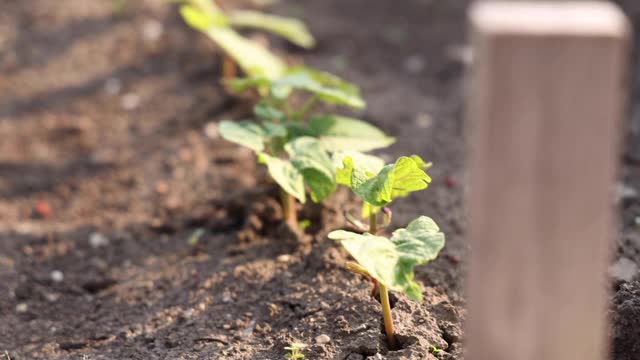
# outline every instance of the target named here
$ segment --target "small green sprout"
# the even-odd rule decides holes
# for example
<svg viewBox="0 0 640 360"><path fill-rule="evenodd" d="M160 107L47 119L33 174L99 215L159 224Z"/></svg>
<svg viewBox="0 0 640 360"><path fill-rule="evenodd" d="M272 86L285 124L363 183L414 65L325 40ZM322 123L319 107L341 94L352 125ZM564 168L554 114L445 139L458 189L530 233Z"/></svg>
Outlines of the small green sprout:
<svg viewBox="0 0 640 360"><path fill-rule="evenodd" d="M198 245L200 240L205 233L205 229L203 228L197 228L189 237L187 243L189 246L194 247Z"/></svg>
<svg viewBox="0 0 640 360"><path fill-rule="evenodd" d="M434 221L429 217L421 216L409 223L408 227L395 230L390 237L378 235L377 213L380 209L385 216L385 226L390 222L391 212L387 207L395 198L407 196L411 192L426 189L431 180L424 170L430 165L415 155L410 157L401 157L394 163L379 168L360 162L349 156L342 158L343 167L337 169L337 182L351 188L353 192L365 202L365 207L370 211L368 232L362 234L341 230L330 232L329 238L340 242L358 263L347 263L347 269L371 279L374 284L374 292L379 289L386 335L391 349L397 348L388 290L405 293L413 301L422 301L422 289L414 280L414 267L435 259L445 243L444 235Z"/></svg>
<svg viewBox="0 0 640 360"><path fill-rule="evenodd" d="M267 49L252 41L241 36L234 28L256 28L276 34L303 48L312 48L315 44L315 40L308 30L304 23L296 19L266 14L257 11L245 10L237 10L226 13L221 10L213 0L176 0L181 3L180 12L186 23L191 27L206 34L212 40L249 76L264 76L270 78L275 78L283 75L286 69L286 63ZM225 78L235 78L235 69L225 61Z"/></svg>
<svg viewBox="0 0 640 360"><path fill-rule="evenodd" d="M320 202L337 189L335 157L343 157L347 154L352 157L378 159L360 152L385 147L396 141L377 128L361 120L336 115L318 114L313 111L317 102L360 108L365 105L356 86L330 74L303 67L295 67L288 70L284 76L274 79L262 76L245 78L229 81L231 88L237 91L259 89L262 99L254 108L255 119L244 121L222 121L219 126L221 136L227 140L249 148L255 152L260 163L265 164L271 176L282 190L282 204L285 220L292 226L297 227L294 198L302 203L306 203L306 188L310 189L311 201ZM291 98L295 91L306 97L306 101L295 108L291 108Z"/></svg>
<svg viewBox="0 0 640 360"><path fill-rule="evenodd" d="M308 346L306 344L298 343L292 343L290 346L283 348L289 352L285 355L285 359L289 360L304 359L305 357L303 353L302 355L302 350Z"/></svg>
<svg viewBox="0 0 640 360"><path fill-rule="evenodd" d="M431 345L430 348L431 353L436 354L443 352L443 350L438 348L437 346L433 345Z"/></svg>

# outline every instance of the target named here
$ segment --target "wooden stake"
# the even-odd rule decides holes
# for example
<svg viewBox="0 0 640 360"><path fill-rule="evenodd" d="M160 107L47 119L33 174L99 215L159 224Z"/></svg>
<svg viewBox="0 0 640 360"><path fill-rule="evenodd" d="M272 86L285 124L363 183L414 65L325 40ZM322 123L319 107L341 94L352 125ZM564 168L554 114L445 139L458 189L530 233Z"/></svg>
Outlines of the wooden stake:
<svg viewBox="0 0 640 360"><path fill-rule="evenodd" d="M602 360L606 353L606 273L609 245L612 240L613 207L612 190L616 171L618 142L623 105L629 25L620 11L608 2L488 2L477 2L471 11L474 58L468 112L470 176L470 218L471 260L468 284L469 296L468 344L466 360Z"/></svg>

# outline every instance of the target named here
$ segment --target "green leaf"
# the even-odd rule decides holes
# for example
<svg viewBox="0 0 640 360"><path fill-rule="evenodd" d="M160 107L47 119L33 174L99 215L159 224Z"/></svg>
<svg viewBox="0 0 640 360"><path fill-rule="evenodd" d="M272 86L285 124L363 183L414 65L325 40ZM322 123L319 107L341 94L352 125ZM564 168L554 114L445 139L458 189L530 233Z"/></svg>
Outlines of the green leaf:
<svg viewBox="0 0 640 360"><path fill-rule="evenodd" d="M256 117L262 120L275 121L286 121L287 119L285 114L281 111L270 105L265 101L260 101L254 108L254 113Z"/></svg>
<svg viewBox="0 0 640 360"><path fill-rule="evenodd" d="M188 5L182 5L180 8L180 13L187 24L194 29L204 32L211 27L228 27L228 22L223 13L216 8L213 8L209 10L204 10L196 6Z"/></svg>
<svg viewBox="0 0 640 360"><path fill-rule="evenodd" d="M278 137L285 138L287 135L287 130L285 126L281 124L277 123L269 122L263 122L262 127L264 131L265 135L265 137L270 138Z"/></svg>
<svg viewBox="0 0 640 360"><path fill-rule="evenodd" d="M315 40L303 22L296 19L266 14L260 12L242 10L244 11L236 11L229 14L229 20L233 26L259 28L274 33L283 37L293 43L304 48L312 48L315 44Z"/></svg>
<svg viewBox="0 0 640 360"><path fill-rule="evenodd" d="M222 14L222 12L213 0L176 0L182 3L190 4L196 8L207 14Z"/></svg>
<svg viewBox="0 0 640 360"><path fill-rule="evenodd" d="M394 231L390 239L370 234L361 234L340 230L329 233L329 238L340 242L356 261L367 270L370 275L391 290L404 293L410 298L416 301L422 301L422 293L420 285L414 281L414 267L428 262L436 258L440 250L444 247L445 239L437 224L430 217L422 216L410 222L407 228Z"/></svg>
<svg viewBox="0 0 640 360"><path fill-rule="evenodd" d="M370 179L376 175L371 172L365 167L361 165L354 166L354 160L351 156L347 156L342 159L343 167L336 169L336 182L339 184L344 185L351 188L355 193L355 189L360 187L364 184Z"/></svg>
<svg viewBox="0 0 640 360"><path fill-rule="evenodd" d="M276 183L285 191L296 198L302 203L305 203L306 199L305 193L304 180L302 173L294 167L292 163L288 161L262 153L259 156L259 161L267 165L269 173Z"/></svg>
<svg viewBox="0 0 640 360"><path fill-rule="evenodd" d="M318 140L310 137L302 137L294 140L287 144L285 148L290 157L294 167L302 173L305 183L311 191L311 197L314 202L319 202L335 192L337 185L335 181L335 169L331 160L326 150Z"/></svg>
<svg viewBox="0 0 640 360"><path fill-rule="evenodd" d="M386 205L396 198L406 196L412 192L426 189L431 180L421 167L425 163L418 157L400 157L394 164L386 165L379 171L377 175L372 174L365 166L354 163L353 158L345 157L343 160L343 167L337 169L337 182L351 188L355 194L371 205L381 207Z"/></svg>
<svg viewBox="0 0 640 360"><path fill-rule="evenodd" d="M265 130L255 123L248 121L232 122L234 121L222 121L219 125L219 131L222 137L227 140L246 147L258 153L264 150L264 140L266 136Z"/></svg>
<svg viewBox="0 0 640 360"><path fill-rule="evenodd" d="M267 49L252 41L246 39L230 28L211 27L206 30L206 34L222 48L240 67L248 76L261 76L270 79L280 77L284 72L286 68L284 61L277 57Z"/></svg>
<svg viewBox="0 0 640 360"><path fill-rule="evenodd" d="M247 78L234 80L229 82L234 91L241 92L251 88L258 88L269 87L271 96L281 101L287 98L293 90L300 90L309 92L317 97L318 99L328 103L348 106L356 108L364 108L365 104L363 99L361 98L359 90L356 86L328 73L316 71L305 67L295 67L290 69L277 78L270 78L266 76L251 76Z"/></svg>
<svg viewBox="0 0 640 360"><path fill-rule="evenodd" d="M339 78L329 73L317 71L306 67L299 66L291 69L273 85L277 88L289 88L304 90L316 95L322 101L329 103L357 108L365 108L365 101L360 97L360 92L358 87ZM281 93L285 90L279 90Z"/></svg>
<svg viewBox="0 0 640 360"><path fill-rule="evenodd" d="M219 46L224 50L226 54L234 60L247 75L254 76L264 77L268 79L280 77L284 74L286 67L285 63L265 48L254 42L246 39L229 27L228 19L216 8L211 8L208 10L204 10L198 7L190 5L183 5L180 9L181 14L189 26L206 34Z"/></svg>
<svg viewBox="0 0 640 360"><path fill-rule="evenodd" d="M365 170L365 172L373 176L379 172L383 168L385 164L383 159L377 156L356 151L348 151L338 151L333 153L332 161L336 169L341 169L343 166L345 157L351 158L351 162L356 164ZM348 179L344 181L349 183L344 185L350 186L351 180L349 174Z"/></svg>
<svg viewBox="0 0 640 360"><path fill-rule="evenodd" d="M309 120L309 125L313 134L328 148L334 151L348 150L363 151L368 151L386 147L395 142L394 138L388 136L382 131L376 127L368 123L361 120L335 115L315 116Z"/></svg>

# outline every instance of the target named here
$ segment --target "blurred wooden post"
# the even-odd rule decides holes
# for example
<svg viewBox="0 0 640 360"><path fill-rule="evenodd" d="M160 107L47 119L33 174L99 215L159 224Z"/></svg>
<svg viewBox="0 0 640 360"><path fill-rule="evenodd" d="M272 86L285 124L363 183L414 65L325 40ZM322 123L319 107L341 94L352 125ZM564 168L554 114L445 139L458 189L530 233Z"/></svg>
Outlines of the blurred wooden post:
<svg viewBox="0 0 640 360"><path fill-rule="evenodd" d="M469 307L467 360L587 360L604 359L606 354L606 273L609 244L613 236L613 209L612 188L616 173L618 141L623 105L629 26L617 7L605 2L488 2L477 2L470 12L474 50L468 123L469 127L471 260L469 278Z"/></svg>

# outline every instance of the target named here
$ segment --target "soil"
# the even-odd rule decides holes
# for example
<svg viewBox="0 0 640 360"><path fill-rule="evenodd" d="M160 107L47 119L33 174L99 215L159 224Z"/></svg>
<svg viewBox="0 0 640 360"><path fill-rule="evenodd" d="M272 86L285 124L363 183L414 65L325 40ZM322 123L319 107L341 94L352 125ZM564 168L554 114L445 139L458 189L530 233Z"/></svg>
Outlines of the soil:
<svg viewBox="0 0 640 360"><path fill-rule="evenodd" d="M56 0L0 1L0 222L0 351L15 359L284 359L286 345L302 341L306 359L462 359L463 284L464 260L468 247L464 238L463 193L462 77L469 50L465 47L465 0L364 0L282 1L273 11L305 18L319 42L317 48L306 52L271 37L271 46L287 56L340 75L361 85L369 107L356 114L403 140L379 154L387 158L416 153L434 162L432 188L401 201L394 208L394 225L401 226L422 213L433 217L447 234L447 245L437 260L417 270L417 278L424 286L425 300L419 304L397 296L393 312L402 349L390 352L384 340L379 305L369 294L370 284L342 268L349 256L325 237L329 230L344 227L343 211L356 209L357 203L343 190L321 205L308 204L300 208L300 217L313 223L302 235L282 225L276 190L251 153L218 138L215 124L224 118L237 119L250 114L251 102L228 96L219 84L220 52L205 38L185 27L174 6L163 0L114 1ZM611 304L615 360L639 359L636 342L639 324L630 317L638 312L638 283L617 279ZM624 200L623 224L612 265L624 258L640 266L640 243L634 216L640 212L640 199L629 195ZM640 174L631 129L622 182L632 189L640 189ZM237 1L225 1L228 6L244 5Z"/></svg>

